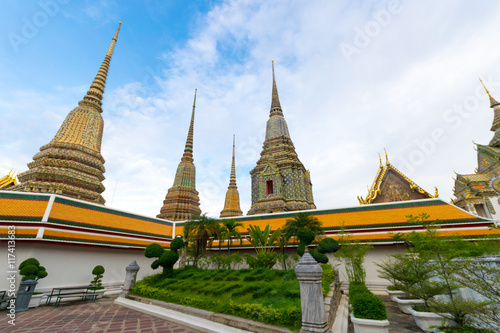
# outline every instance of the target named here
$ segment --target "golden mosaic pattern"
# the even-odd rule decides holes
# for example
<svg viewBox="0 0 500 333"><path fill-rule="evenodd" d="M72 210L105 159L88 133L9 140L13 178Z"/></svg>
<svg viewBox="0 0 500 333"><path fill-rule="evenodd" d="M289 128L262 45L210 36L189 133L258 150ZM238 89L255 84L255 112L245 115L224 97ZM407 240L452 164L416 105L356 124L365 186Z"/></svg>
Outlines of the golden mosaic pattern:
<svg viewBox="0 0 500 333"><path fill-rule="evenodd" d="M29 217L42 219L47 207L48 201L43 200L27 200L19 199L1 198L1 216L18 217Z"/></svg>
<svg viewBox="0 0 500 333"><path fill-rule="evenodd" d="M100 243L105 243L126 244L139 246L144 247L154 242L159 244L165 247L169 247L169 243L159 241L132 239L116 237L106 236L94 235L83 233L77 233L61 231L53 230L45 230L44 234L44 238L52 237L65 240L72 241L85 242L85 241L93 243L95 242Z"/></svg>
<svg viewBox="0 0 500 333"><path fill-rule="evenodd" d="M160 236L170 236L172 233L172 226L148 221L131 217L94 210L55 202L50 213L49 221L54 220L59 220L99 227L127 230L134 232L140 232L152 234Z"/></svg>

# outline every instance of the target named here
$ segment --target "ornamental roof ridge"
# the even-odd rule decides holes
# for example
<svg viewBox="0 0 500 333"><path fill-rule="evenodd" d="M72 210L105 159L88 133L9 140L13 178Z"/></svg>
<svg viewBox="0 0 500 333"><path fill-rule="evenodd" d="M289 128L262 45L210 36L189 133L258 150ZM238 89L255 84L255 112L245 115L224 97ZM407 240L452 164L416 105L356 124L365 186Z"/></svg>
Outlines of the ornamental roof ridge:
<svg viewBox="0 0 500 333"><path fill-rule="evenodd" d="M387 152L384 147L386 158L386 165L383 167L381 159L380 160L380 166L378 170L374 180L365 199L359 196L358 195L358 199L361 205L366 204L371 204L377 197L381 192L381 186L384 178L388 171L390 170L394 172L404 179L409 184L411 189L416 190L421 193L431 198L435 197L426 191L418 185L393 165L389 161ZM379 153L379 159L380 155ZM437 188L436 191L437 194Z"/></svg>

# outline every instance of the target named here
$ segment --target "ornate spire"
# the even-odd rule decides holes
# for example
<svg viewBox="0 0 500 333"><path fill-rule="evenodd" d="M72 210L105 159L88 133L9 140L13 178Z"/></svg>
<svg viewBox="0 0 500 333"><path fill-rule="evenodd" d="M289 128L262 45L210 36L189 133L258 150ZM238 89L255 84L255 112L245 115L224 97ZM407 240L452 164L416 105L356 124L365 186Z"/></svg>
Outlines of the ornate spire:
<svg viewBox="0 0 500 333"><path fill-rule="evenodd" d="M224 208L221 212L220 217L241 216L243 214L240 208L239 192L238 192L236 183L235 166L235 137L233 133L233 143L232 162L231 169L230 180L226 196Z"/></svg>
<svg viewBox="0 0 500 333"><path fill-rule="evenodd" d="M236 182L235 167L235 136L233 133L233 142L232 161L231 169L230 182L230 186L232 185L236 186Z"/></svg>
<svg viewBox="0 0 500 333"><path fill-rule="evenodd" d="M380 164L380 168L383 168L382 159L380 153L378 153L379 157Z"/></svg>
<svg viewBox="0 0 500 333"><path fill-rule="evenodd" d="M184 161L188 161L192 162L193 160L193 143L194 123L195 111L196 103L196 99L197 89L195 89L194 99L193 104L191 119L185 146L184 153L182 159Z"/></svg>
<svg viewBox="0 0 500 333"><path fill-rule="evenodd" d="M120 22L99 70L86 95L66 117L63 123L54 137L49 143L41 147L39 152L33 157L33 161L28 164L29 170L18 175L20 183L11 190L35 192L55 193L104 205L105 200L101 195L105 188L102 182L105 178L104 159L101 154L101 146L104 124L102 117L102 99L110 62L121 24Z"/></svg>
<svg viewBox="0 0 500 333"><path fill-rule="evenodd" d="M386 160L386 165L391 163L389 161L388 158L388 154L386 148L384 148Z"/></svg>
<svg viewBox="0 0 500 333"><path fill-rule="evenodd" d="M272 72L273 80L272 95L271 112L271 116L276 115L283 115L282 110L280 104L275 78L274 65L274 61L272 61Z"/></svg>
<svg viewBox="0 0 500 333"><path fill-rule="evenodd" d="M495 105L499 105L500 103L493 98L490 94L486 87L480 77L479 79L480 81L488 95L490 100L490 106L492 109Z"/></svg>
<svg viewBox="0 0 500 333"><path fill-rule="evenodd" d="M102 100L110 62L114 49L117 39L121 24L119 21L119 24L105 57L99 70L86 95L83 100L78 103L81 105L87 103L93 105L102 113Z"/></svg>
<svg viewBox="0 0 500 333"><path fill-rule="evenodd" d="M195 88L195 93L189 130L183 155L177 169L173 186L169 189L163 202L164 204L156 217L174 221L178 221L189 220L197 214L202 214L199 205L199 194L196 190L196 173L193 156L193 140L194 124L196 97L197 90Z"/></svg>

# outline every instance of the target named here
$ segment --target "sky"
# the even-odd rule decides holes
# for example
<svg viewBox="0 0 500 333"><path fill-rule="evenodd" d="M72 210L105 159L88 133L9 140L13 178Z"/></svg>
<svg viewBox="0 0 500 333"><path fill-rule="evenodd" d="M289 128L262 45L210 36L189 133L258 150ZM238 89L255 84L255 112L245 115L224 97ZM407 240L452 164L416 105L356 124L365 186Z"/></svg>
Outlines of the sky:
<svg viewBox="0 0 500 333"><path fill-rule="evenodd" d="M471 174L478 165L474 142L487 145L493 136L490 129L494 115L478 77L482 78L492 95L500 99L500 26L498 22L500 2L492 0L473 2L465 0L421 1L369 1L357 0L274 1L242 0L198 1L28 0L1 2L0 9L0 175L6 174L13 168L19 172L25 171L40 147L51 141L66 116L84 96L97 72L120 20L122 24L109 70L103 104L104 132L101 152L106 161L104 198L108 207L155 217L172 182L186 142L195 88L197 93L194 133L194 159L201 210L216 218L223 208L230 173L233 133L236 137L236 175L242 210L245 214L250 208L250 171L259 159L270 109L272 83L271 60L275 63L276 80L282 109L299 158L311 175L315 203L319 210L359 205L357 195L365 197L379 167L379 157L387 150L390 163L431 194L437 186L441 198L449 202L453 196L454 173Z"/></svg>

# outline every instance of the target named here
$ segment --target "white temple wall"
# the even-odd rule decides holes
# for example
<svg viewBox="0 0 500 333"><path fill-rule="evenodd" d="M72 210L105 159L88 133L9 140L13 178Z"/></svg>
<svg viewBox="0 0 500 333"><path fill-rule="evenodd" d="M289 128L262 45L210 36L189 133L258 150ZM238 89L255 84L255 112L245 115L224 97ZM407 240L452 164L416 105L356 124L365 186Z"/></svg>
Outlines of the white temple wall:
<svg viewBox="0 0 500 333"><path fill-rule="evenodd" d="M16 269L23 260L34 257L47 269L48 276L39 280L35 291L50 291L54 287L77 286L88 285L94 277L92 270L97 265L102 265L105 269L103 280L103 286L122 285L125 279L126 267L135 259L140 267L137 278L141 279L145 276L162 272L158 270L153 271L150 266L154 259L144 257L144 249L127 249L104 247L94 247L78 245L54 244L38 244L17 242L15 250ZM0 290L8 290L9 285L7 279L9 277L7 263L7 251L2 251L0 266L2 274L0 278ZM16 292L22 277L16 273Z"/></svg>

